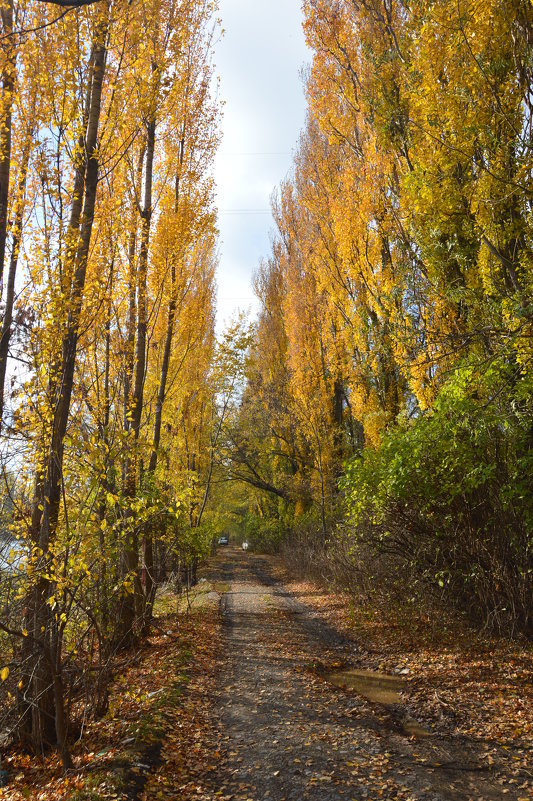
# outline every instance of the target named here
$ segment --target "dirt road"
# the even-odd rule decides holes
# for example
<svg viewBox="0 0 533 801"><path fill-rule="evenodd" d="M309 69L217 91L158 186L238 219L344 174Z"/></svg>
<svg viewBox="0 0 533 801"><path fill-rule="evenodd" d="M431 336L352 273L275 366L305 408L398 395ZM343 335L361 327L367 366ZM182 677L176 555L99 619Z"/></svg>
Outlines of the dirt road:
<svg viewBox="0 0 533 801"><path fill-rule="evenodd" d="M220 670L217 695L213 702L214 723L219 732L212 756L217 763L210 788L203 787L201 798L220 798L238 801L332 801L336 799L405 799L421 801L515 799L528 798L527 790L507 785L504 776L480 761L480 745L461 738L432 736L410 737L404 729L405 712L399 704L372 703L355 692L337 688L318 674L315 666L336 663L358 666L358 643L347 640L273 578L268 558L228 548L218 555L207 577L221 589L221 611L224 623L224 659Z"/></svg>

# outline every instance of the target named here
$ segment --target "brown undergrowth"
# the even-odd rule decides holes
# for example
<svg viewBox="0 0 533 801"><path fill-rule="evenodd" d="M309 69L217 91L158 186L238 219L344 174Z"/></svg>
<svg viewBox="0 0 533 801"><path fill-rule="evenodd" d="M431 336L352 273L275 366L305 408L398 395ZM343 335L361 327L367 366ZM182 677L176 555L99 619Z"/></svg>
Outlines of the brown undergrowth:
<svg viewBox="0 0 533 801"><path fill-rule="evenodd" d="M111 799L130 801L167 797L167 790L185 783L180 774L187 760L187 781L193 781L195 764L200 768L205 731L209 728L206 699L213 679L220 639L220 623L218 605L211 594L209 603L196 602L193 596L191 608L178 604L175 596L169 591L160 597L151 635L112 684L108 714L101 720L86 722L80 739L73 747L75 769L65 776L55 754L41 761L13 751L4 754L2 765L9 773L9 786L0 790L0 801L59 801L66 798L75 801L93 801ZM204 583L199 594L204 596L209 588Z"/></svg>
<svg viewBox="0 0 533 801"><path fill-rule="evenodd" d="M277 576L301 602L314 609L333 626L356 642L353 667L402 675L406 682L405 701L407 712L434 732L480 742L488 764L504 759L515 775L514 783L531 786L533 771L530 760L533 744L533 646L526 640L511 640L487 635L476 630L462 617L441 609L430 615L413 607L387 601L383 596L374 600L337 592L291 574L280 559L276 563Z"/></svg>

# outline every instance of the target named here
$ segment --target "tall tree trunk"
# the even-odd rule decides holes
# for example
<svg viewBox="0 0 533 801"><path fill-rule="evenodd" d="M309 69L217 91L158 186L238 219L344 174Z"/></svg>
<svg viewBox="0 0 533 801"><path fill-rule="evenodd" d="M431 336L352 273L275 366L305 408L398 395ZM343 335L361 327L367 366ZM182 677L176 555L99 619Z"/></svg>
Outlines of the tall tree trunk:
<svg viewBox="0 0 533 801"><path fill-rule="evenodd" d="M156 402L152 443L149 465L149 472L154 473L157 465L157 453L160 443L162 420L162 414L166 391L166 387L168 376L174 329L177 306L176 287L176 272L175 265L172 263L171 272L171 293L169 301L166 331L160 377Z"/></svg>
<svg viewBox="0 0 533 801"><path fill-rule="evenodd" d="M175 263L171 265L171 291L168 308L167 323L161 370L155 409L153 438L148 470L150 475L154 475L157 466L158 450L160 444L163 406L165 398L177 306L176 287L176 274ZM145 584L144 591L145 599L143 621L143 626L146 632L152 616L153 604L155 597L154 568L154 543L152 531L148 529L145 534L144 543Z"/></svg>
<svg viewBox="0 0 533 801"><path fill-rule="evenodd" d="M134 377L136 325L137 317L137 294L138 274L136 258L138 223L138 202L136 194L137 187L141 188L146 149L146 141L144 141L140 149L134 183L134 196L132 204L132 214L128 252L128 311L126 329L124 376L124 392L123 423L125 432L131 432L132 426L133 381ZM118 630L115 637L118 647L128 647L133 639L134 608L130 609L130 603L126 593L121 600L121 606L118 618ZM137 572L138 546L136 532L127 530L128 515L126 521L125 540L122 544L121 576L124 580L131 571ZM132 442L128 440L122 468L122 476L123 490L126 497L132 492L131 482L135 475L134 456L131 446Z"/></svg>
<svg viewBox="0 0 533 801"><path fill-rule="evenodd" d="M77 158L74 182L75 191L67 233L67 266L66 277L70 276L67 317L58 367L49 439L43 454L42 477L38 482L34 505L32 538L42 554L36 566L37 579L32 596L32 641L38 645L27 691L32 700L32 737L35 750L39 752L52 742L57 742L65 768L72 766L67 745L68 730L61 678L61 638L57 636L56 622L49 601L54 595L54 584L47 576L47 570L52 558L50 547L55 540L60 507L65 433L68 421L76 361L76 355L89 249L93 225L99 169L98 152L98 136L103 82L105 70L109 6L103 3L94 35L89 66L86 106L86 129ZM55 731L51 732L50 713L50 692L54 701L53 723Z"/></svg>
<svg viewBox="0 0 533 801"><path fill-rule="evenodd" d="M128 311L126 329L125 358L124 365L124 396L123 423L125 432L131 429L131 413L135 344L135 336L137 305L137 289L136 256L138 218L137 201L135 197L132 204L132 215L128 249ZM134 188L141 185L145 153L145 142L139 152L137 170L134 180ZM128 472L128 454L124 462L123 484L125 485Z"/></svg>
<svg viewBox="0 0 533 801"><path fill-rule="evenodd" d="M109 268L109 279L108 298L105 324L104 355L103 406L102 414L98 423L99 437L105 452L104 462L105 474L100 489L100 500L98 510L98 517L101 523L105 520L108 508L107 495L114 488L110 481L110 469L111 465L109 441L109 426L111 410L110 379L111 330L114 271L114 256L112 256ZM111 618L110 600L108 590L108 566L106 558L100 559L99 577L98 602L104 635L107 645L108 639L109 625ZM106 542L106 534L100 525L99 531L101 555L105 554ZM95 352L95 363L98 356ZM102 653L101 660L106 657ZM96 363L96 372L99 365ZM101 642L100 652L103 647Z"/></svg>
<svg viewBox="0 0 533 801"><path fill-rule="evenodd" d="M152 211L152 196L153 166L155 147L155 138L156 122L153 118L147 125L147 139L144 202L141 217L141 237L138 272L138 306L137 329L135 356L135 370L132 409L132 428L137 441L139 437L143 402L146 362L147 320L147 286L148 260Z"/></svg>
<svg viewBox="0 0 533 801"><path fill-rule="evenodd" d="M152 212L152 190L156 124L154 116L147 124L146 157L143 207L141 213L141 237L137 275L137 320L132 398L128 412L134 443L128 459L125 480L125 498L134 499L136 491L138 466L137 453L143 405L146 364L147 320L147 287L148 261ZM137 528L130 515L126 521L124 556L124 572L133 580L133 592L127 591L123 595L120 614L121 646L126 648L134 641L136 617L141 617L143 595L138 574L138 537Z"/></svg>
<svg viewBox="0 0 533 801"><path fill-rule="evenodd" d="M148 470L152 477L156 472L161 433L163 407L165 398L177 307L177 287L176 262L179 254L175 251L172 255L171 268L171 280L170 293L167 317L167 323L161 370L155 409L153 437ZM148 530L145 535L144 546L144 560L146 575L144 591L145 595L144 616L143 624L145 631L148 629L152 614L156 588L154 578L154 540L152 531ZM184 156L184 131L180 142L179 159L179 167L175 182L175 199L174 214L177 215L179 210L180 190L180 174Z"/></svg>

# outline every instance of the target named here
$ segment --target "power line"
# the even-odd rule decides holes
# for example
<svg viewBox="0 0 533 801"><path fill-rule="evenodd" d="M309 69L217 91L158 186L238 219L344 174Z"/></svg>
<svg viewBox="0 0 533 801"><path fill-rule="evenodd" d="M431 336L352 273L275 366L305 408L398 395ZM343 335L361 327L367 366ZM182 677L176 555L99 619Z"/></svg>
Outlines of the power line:
<svg viewBox="0 0 533 801"><path fill-rule="evenodd" d="M261 215L266 214L271 215L271 209L222 209L217 212L221 215Z"/></svg>
<svg viewBox="0 0 533 801"><path fill-rule="evenodd" d="M220 153L221 157L228 156L290 156L293 154L289 152L277 151L271 151L243 152L230 152L224 153L222 150Z"/></svg>

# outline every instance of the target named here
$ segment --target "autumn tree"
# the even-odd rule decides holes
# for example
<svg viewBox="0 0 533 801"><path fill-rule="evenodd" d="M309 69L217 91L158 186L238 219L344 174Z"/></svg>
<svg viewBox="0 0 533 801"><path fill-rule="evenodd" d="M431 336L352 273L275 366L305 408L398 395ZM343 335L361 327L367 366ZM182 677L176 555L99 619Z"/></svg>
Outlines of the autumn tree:
<svg viewBox="0 0 533 801"><path fill-rule="evenodd" d="M278 233L258 284L260 299L275 299L261 313L256 335L257 371L250 374L242 409L247 429L264 431L261 445L247 448L248 472L276 477L262 488L266 493L283 484L293 510L297 507L297 487L304 487L312 507L321 510L323 528L328 529L325 507L334 508L337 480L346 469L349 477L341 483L354 529L352 555L360 543L403 560L418 578L498 625L530 627L530 507L522 491L530 475L531 407L531 265L530 206L531 110L530 83L531 6L524 2L477 4L361 2L310 0L304 3L305 33L314 56L306 81L308 116L290 176L281 186L273 208ZM291 463L293 479L280 468Z"/></svg>
<svg viewBox="0 0 533 801"><path fill-rule="evenodd" d="M138 637L150 616L156 585L153 558L155 536L169 538L186 486L169 479L173 416L186 393L206 393L213 343L216 234L211 167L217 140L217 108L211 96L215 5L199 0L121 6L102 2L60 15L39 5L20 50L14 90L5 89L2 113L16 122L12 151L19 157L8 192L10 261L0 353L0 378L10 380L7 451L10 459L19 461L18 493L11 525L27 552L18 605L4 609L2 626L12 639L13 677L18 673L19 734L39 752L57 742L65 767L69 767L69 721L65 703L83 675L93 712L104 711L113 649ZM24 368L16 370L14 344L23 344ZM4 44L5 87L14 50ZM184 414L188 426L198 410L194 407ZM39 69L35 68L35 49L40 51ZM166 456L160 473L157 468L161 453ZM198 448L209 447L204 436ZM16 279L17 263L23 279Z"/></svg>

